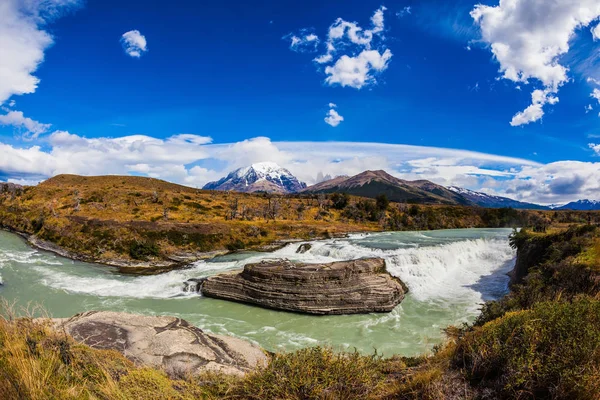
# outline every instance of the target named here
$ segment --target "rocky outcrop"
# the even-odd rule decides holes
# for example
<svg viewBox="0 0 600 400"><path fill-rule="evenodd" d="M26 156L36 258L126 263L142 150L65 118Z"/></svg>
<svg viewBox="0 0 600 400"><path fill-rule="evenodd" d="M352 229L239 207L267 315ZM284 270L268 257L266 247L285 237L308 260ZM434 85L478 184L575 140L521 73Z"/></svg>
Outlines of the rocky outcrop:
<svg viewBox="0 0 600 400"><path fill-rule="evenodd" d="M245 265L244 270L221 274L207 278L201 285L201 292L204 296L253 304L269 308L304 313L323 315L330 314L350 314L392 311L402 300L407 290L406 286L398 279L386 272L384 259L372 258L322 264L304 264L294 263L287 260L269 261Z"/></svg>
<svg viewBox="0 0 600 400"><path fill-rule="evenodd" d="M54 319L54 324L57 329L64 330L77 341L98 349L113 349L123 353L126 357L139 364L163 369L171 376L179 376L191 373L195 374L206 371L212 371L235 375L241 375L267 363L267 357L264 351L257 346L244 340L226 336L205 333L182 319L168 316L146 316L115 312L100 312L90 311L65 319Z"/></svg>
<svg viewBox="0 0 600 400"><path fill-rule="evenodd" d="M312 247L313 246L309 243L304 243L300 245L296 251L296 253L301 254L305 253L311 249Z"/></svg>

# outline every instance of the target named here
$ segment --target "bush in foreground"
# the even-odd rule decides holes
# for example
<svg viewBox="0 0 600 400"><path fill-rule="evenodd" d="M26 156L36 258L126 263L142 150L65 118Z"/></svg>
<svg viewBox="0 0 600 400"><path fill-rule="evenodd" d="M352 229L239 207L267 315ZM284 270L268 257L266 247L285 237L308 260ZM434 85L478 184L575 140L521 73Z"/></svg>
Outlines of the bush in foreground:
<svg viewBox="0 0 600 400"><path fill-rule="evenodd" d="M495 398L514 398L525 399L542 398L565 399L598 399L600 395L600 301L585 297L569 302L549 302L539 303L529 310L508 313L502 317L470 331L458 342L455 358L456 366L464 369L467 376L473 385L492 392Z"/></svg>

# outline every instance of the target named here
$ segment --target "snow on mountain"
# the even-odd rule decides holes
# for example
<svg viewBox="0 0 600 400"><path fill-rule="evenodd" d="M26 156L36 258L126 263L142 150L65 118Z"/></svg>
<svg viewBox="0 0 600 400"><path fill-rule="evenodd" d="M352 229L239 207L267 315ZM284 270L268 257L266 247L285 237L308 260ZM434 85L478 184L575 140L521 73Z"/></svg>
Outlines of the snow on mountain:
<svg viewBox="0 0 600 400"><path fill-rule="evenodd" d="M478 192L467 189L454 186L450 186L448 189L464 197L471 202L482 207L497 208L509 207L519 209L547 209L547 207L535 204L522 202L505 197L490 195L480 192Z"/></svg>
<svg viewBox="0 0 600 400"><path fill-rule="evenodd" d="M577 200L579 201L572 202L560 207L556 208L558 210L600 210L600 200Z"/></svg>
<svg viewBox="0 0 600 400"><path fill-rule="evenodd" d="M291 193L296 192L305 188L306 184L300 181L286 169L272 162L262 162L246 167L240 168L232 172L225 177L217 181L206 184L203 189L212 190L250 192L258 192Z"/></svg>

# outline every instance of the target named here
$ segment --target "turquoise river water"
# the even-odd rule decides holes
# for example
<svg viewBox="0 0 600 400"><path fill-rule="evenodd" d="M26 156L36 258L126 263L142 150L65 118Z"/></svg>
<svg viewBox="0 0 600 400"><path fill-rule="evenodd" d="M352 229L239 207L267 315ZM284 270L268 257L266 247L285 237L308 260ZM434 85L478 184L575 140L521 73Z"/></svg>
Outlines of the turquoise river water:
<svg viewBox="0 0 600 400"><path fill-rule="evenodd" d="M86 310L110 310L155 315L174 315L185 319L206 331L231 335L253 341L271 351L288 350L317 345L328 345L340 350L358 350L365 353L373 353L374 349L383 354L417 355L428 351L443 339L442 329L448 325L471 321L476 317L483 302L501 297L507 292L508 278L506 274L514 265L515 253L508 245L509 229L467 229L423 232L400 232L353 235L348 238L312 242L312 248L306 254L295 254L298 244L293 244L272 253L240 253L194 263L188 268L153 276L129 276L120 274L110 267L74 261L33 249L20 236L0 231L0 296L21 306L39 302L53 317L67 317ZM286 258L307 262L328 262L362 257L384 257L389 273L401 278L409 286L410 292L402 303L390 313L342 316L309 316L263 309L257 307L207 298L184 291L184 281L242 267L247 263L272 258Z"/></svg>

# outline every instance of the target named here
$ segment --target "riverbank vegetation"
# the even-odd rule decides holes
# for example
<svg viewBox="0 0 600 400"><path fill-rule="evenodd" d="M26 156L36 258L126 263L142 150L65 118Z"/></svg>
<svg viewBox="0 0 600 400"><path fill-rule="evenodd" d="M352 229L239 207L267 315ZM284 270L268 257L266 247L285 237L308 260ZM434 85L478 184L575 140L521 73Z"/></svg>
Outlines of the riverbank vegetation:
<svg viewBox="0 0 600 400"><path fill-rule="evenodd" d="M27 234L55 244L87 261L131 260L156 262L185 260L206 252L217 250L266 249L271 245L293 239L304 240L333 237L349 233L388 230L419 230L465 228L532 226L542 232L551 224L600 222L600 212L557 212L453 206L443 206L391 203L383 195L376 199L367 199L340 194L298 195L253 194L204 191L149 178L114 176L86 177L70 175L60 175L33 187L7 189L0 193L0 227Z"/></svg>
<svg viewBox="0 0 600 400"><path fill-rule="evenodd" d="M430 355L412 358L342 353L319 347L274 355L268 366L242 378L210 375L170 378L160 371L136 366L117 353L94 349L74 343L69 337L29 318L17 319L7 310L0 324L0 398L189 399L193 398L256 399L337 399L341 398L390 399L599 399L600 392L600 228L592 225L581 225L565 229L551 229L547 234L525 229L514 233L510 241L517 249L519 257L510 293L501 300L486 304L479 319L472 325L447 328L448 340Z"/></svg>

